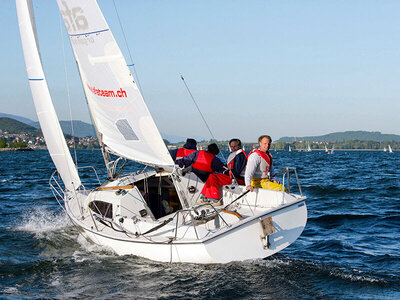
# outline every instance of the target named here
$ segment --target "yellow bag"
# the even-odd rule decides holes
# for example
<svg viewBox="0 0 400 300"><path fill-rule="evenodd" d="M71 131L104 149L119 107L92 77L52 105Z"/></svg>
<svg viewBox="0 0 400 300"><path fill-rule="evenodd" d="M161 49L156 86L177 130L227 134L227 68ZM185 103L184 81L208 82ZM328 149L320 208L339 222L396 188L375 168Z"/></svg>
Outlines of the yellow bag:
<svg viewBox="0 0 400 300"><path fill-rule="evenodd" d="M273 182L269 179L267 178L262 179L258 178L253 178L251 182L251 186L252 186L255 188L260 188L278 191L282 191L283 187L283 185L278 183ZM285 193L287 191L286 187L285 189Z"/></svg>

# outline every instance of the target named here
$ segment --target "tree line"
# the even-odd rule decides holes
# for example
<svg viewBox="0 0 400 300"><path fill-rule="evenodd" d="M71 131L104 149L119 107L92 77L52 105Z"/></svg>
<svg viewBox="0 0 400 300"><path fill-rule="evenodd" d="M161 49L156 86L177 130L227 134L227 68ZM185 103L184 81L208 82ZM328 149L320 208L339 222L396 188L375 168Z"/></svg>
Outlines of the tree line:
<svg viewBox="0 0 400 300"><path fill-rule="evenodd" d="M338 142L295 142L291 143L279 142L273 144L272 149L281 150L288 150L289 146L294 150L305 150L309 145L312 150L325 150L326 146L329 150L334 146L335 149L363 150L382 150L387 149L389 145L394 149L400 149L400 142L388 141L383 142L354 140L348 140L350 141Z"/></svg>

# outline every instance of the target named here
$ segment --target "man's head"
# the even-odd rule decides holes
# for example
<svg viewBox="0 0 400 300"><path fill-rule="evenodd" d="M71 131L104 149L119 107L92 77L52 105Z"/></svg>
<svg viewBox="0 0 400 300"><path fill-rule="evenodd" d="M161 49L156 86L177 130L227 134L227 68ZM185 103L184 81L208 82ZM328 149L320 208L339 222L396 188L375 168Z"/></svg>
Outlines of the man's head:
<svg viewBox="0 0 400 300"><path fill-rule="evenodd" d="M230 152L234 152L242 148L242 145L240 139L234 138L229 141Z"/></svg>
<svg viewBox="0 0 400 300"><path fill-rule="evenodd" d="M211 144L209 144L207 148L207 151L215 155L219 155L218 154L220 151L217 145L218 144L213 143Z"/></svg>
<svg viewBox="0 0 400 300"><path fill-rule="evenodd" d="M196 149L197 145L197 144L196 140L191 138L187 138L186 142L183 147L187 149Z"/></svg>
<svg viewBox="0 0 400 300"><path fill-rule="evenodd" d="M258 140L260 149L261 151L266 152L270 149L270 144L271 146L272 141L271 137L268 135L261 135Z"/></svg>

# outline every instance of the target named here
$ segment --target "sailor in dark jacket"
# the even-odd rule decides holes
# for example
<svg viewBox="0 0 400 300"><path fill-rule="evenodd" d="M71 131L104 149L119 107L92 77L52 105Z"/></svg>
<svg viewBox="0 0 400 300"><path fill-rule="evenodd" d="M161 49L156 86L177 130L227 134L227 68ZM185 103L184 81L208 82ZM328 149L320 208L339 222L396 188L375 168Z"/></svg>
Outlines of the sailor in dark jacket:
<svg viewBox="0 0 400 300"><path fill-rule="evenodd" d="M197 151L197 143L195 139L189 138L188 138L183 146L177 149L172 150L170 151L170 155L171 155L173 160L175 161L178 159L180 159L196 151Z"/></svg>
<svg viewBox="0 0 400 300"><path fill-rule="evenodd" d="M247 162L247 156L246 152L242 149L242 145L240 139L235 138L230 140L229 145L231 152L227 160L228 170L223 173L230 176L233 180L234 178L239 185L244 185L244 178L245 170Z"/></svg>
<svg viewBox="0 0 400 300"><path fill-rule="evenodd" d="M210 174L214 172L223 172L226 168L222 162L216 156L220 152L218 147L215 143L211 143L213 144L208 145L207 151L203 150L196 151L181 159L176 160L176 163L181 167L187 167L191 166L194 173L204 182L205 182Z"/></svg>

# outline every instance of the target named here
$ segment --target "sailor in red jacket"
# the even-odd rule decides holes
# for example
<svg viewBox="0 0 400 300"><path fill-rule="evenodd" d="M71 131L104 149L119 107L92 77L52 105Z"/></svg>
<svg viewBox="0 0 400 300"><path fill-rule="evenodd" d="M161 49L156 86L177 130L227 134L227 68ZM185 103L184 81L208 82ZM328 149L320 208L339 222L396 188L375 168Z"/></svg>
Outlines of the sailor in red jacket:
<svg viewBox="0 0 400 300"><path fill-rule="evenodd" d="M197 151L197 143L195 139L189 138L188 138L183 146L177 149L171 150L170 153L171 156L174 161L175 161L189 155L190 154L196 151Z"/></svg>
<svg viewBox="0 0 400 300"><path fill-rule="evenodd" d="M192 172L196 174L203 182L206 182L210 174L214 172L223 172L226 168L222 162L216 156L220 152L218 147L215 143L211 143L213 144L208 145L207 151L201 150L194 152L180 159L177 159L176 162L180 167L187 167L192 166Z"/></svg>
<svg viewBox="0 0 400 300"><path fill-rule="evenodd" d="M220 198L220 186L231 184L234 179L238 184L244 184L244 175L245 169L247 162L247 155L241 148L241 141L238 139L231 139L229 143L231 153L228 158L228 168L227 172L223 172L226 174L218 174L214 173L209 176L204 187L203 188L202 193L205 198L214 202L218 202Z"/></svg>

